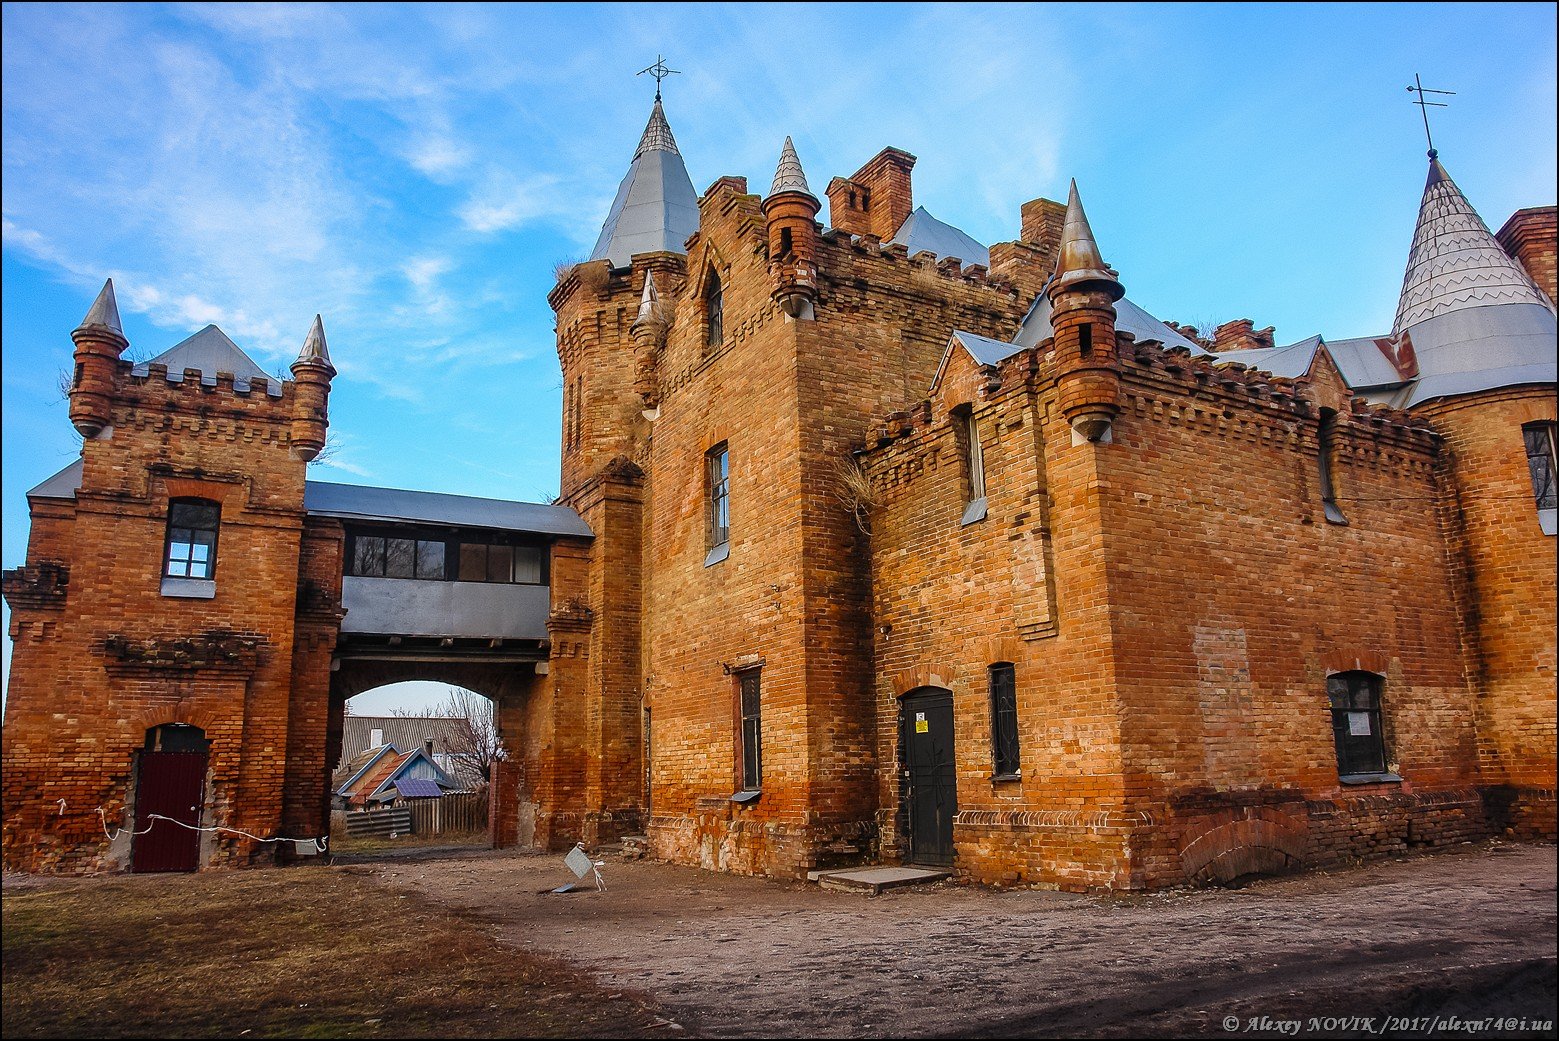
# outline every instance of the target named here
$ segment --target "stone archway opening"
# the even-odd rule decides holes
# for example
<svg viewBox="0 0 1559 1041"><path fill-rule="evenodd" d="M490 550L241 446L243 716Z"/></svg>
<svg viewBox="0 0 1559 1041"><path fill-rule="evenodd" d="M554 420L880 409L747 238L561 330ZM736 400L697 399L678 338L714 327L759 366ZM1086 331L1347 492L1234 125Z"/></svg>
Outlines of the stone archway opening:
<svg viewBox="0 0 1559 1041"><path fill-rule="evenodd" d="M330 789L332 849L339 854L385 853L431 847L492 847L491 806L494 765L504 753L498 738L494 700L485 693L457 683L400 679L341 698L339 750L333 759Z"/></svg>
<svg viewBox="0 0 1559 1041"><path fill-rule="evenodd" d="M537 833L538 804L545 798L545 771L540 769L549 702L542 694L549 671L542 654L529 647L516 651L504 646L465 647L437 642L407 647L408 641L356 641L338 646L332 665L327 758L333 769L342 762L350 720L381 712L390 720L397 718L389 710L393 705L434 708L436 714L453 714L451 703L468 703L475 713L490 706L490 756L476 766L477 773L485 772L486 830L471 840L496 848L542 844L548 836ZM404 755L414 743L427 755L426 737L434 737L433 762L455 737L432 734L401 734L402 724L386 723L379 738L393 744L392 731L400 735L397 752ZM338 793L343 786L342 778L331 776L332 825L346 825L340 814L351 811ZM353 723L356 744L372 738L373 724Z"/></svg>

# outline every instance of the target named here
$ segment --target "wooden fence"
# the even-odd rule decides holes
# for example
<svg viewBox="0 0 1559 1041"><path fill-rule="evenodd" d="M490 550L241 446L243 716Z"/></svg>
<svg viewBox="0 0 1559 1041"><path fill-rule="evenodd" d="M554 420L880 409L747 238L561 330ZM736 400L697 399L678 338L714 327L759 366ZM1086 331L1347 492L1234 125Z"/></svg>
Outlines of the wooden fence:
<svg viewBox="0 0 1559 1041"><path fill-rule="evenodd" d="M404 808L375 810L366 812L346 812L341 815L349 836L366 836L387 837L393 834L398 836L410 833L412 826L412 812Z"/></svg>
<svg viewBox="0 0 1559 1041"><path fill-rule="evenodd" d="M485 831L488 826L488 793L485 791L449 794L437 799L416 799L408 803L413 834L424 835L471 833Z"/></svg>

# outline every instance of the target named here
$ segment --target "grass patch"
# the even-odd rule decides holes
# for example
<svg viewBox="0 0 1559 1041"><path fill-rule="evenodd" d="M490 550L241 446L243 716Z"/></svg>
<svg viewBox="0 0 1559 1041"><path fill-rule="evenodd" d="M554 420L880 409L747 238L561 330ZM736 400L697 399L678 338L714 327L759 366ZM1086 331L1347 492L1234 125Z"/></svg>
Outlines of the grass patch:
<svg viewBox="0 0 1559 1041"><path fill-rule="evenodd" d="M498 944L479 921L383 888L362 876L318 866L300 868L73 880L5 892L3 907L3 974L0 993L4 1037L634 1037L651 1031L658 1018L648 1002L633 994L607 994L586 973Z"/></svg>

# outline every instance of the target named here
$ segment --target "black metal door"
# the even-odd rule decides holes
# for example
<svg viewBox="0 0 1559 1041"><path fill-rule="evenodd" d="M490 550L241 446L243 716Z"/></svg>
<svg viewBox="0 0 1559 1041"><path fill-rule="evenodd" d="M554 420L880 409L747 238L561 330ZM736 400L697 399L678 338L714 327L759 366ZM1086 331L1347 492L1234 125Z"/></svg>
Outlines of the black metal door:
<svg viewBox="0 0 1559 1041"><path fill-rule="evenodd" d="M142 751L136 795L136 819L132 866L135 872L195 871L198 866L200 833L191 829L198 825L208 758L206 753ZM153 814L172 819L157 819ZM174 820L191 826L182 827Z"/></svg>
<svg viewBox="0 0 1559 1041"><path fill-rule="evenodd" d="M952 693L939 688L913 692L904 699L902 722L910 861L917 864L949 866L953 859L953 823L957 810Z"/></svg>

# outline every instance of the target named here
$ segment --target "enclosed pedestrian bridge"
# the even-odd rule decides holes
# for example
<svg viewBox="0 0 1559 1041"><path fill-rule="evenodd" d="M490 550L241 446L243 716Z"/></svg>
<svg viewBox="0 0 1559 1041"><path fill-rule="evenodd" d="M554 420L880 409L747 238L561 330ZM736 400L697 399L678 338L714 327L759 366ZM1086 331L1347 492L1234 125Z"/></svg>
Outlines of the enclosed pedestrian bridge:
<svg viewBox="0 0 1559 1041"><path fill-rule="evenodd" d="M303 505L309 518L339 522L345 535L340 578L340 606L345 609L336 646L336 662L354 659L443 662L477 659L488 664L546 661L552 544L559 538L590 539L591 531L574 511L565 507L436 493L307 481ZM223 554L202 580L180 579L171 594L165 577L163 594L211 599L219 594L225 569L244 566ZM75 500L81 486L82 464L79 460L28 492L31 500Z"/></svg>
<svg viewBox="0 0 1559 1041"><path fill-rule="evenodd" d="M557 537L590 538L590 530L573 510L562 507L425 492L308 482L304 498L308 516L337 519L345 531L341 602L346 610L335 657L444 661L472 656L487 661L545 661L550 594L550 545Z"/></svg>

